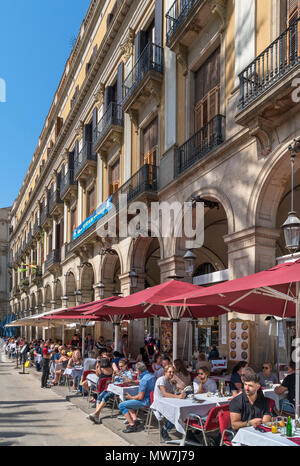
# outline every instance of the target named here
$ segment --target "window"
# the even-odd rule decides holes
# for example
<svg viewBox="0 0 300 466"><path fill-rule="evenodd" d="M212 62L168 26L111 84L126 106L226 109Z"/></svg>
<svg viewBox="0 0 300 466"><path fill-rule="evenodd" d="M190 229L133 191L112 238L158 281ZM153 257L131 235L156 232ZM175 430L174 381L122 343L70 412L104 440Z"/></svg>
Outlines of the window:
<svg viewBox="0 0 300 466"><path fill-rule="evenodd" d="M195 106L195 133L197 132L211 121L215 116L219 114L220 108L220 48L218 48L206 61L199 69L196 73L195 80L196 86L195 93L196 97Z"/></svg>
<svg viewBox="0 0 300 466"><path fill-rule="evenodd" d="M115 193L120 187L120 161L119 159L111 166L110 171L110 180L109 195L111 195Z"/></svg>
<svg viewBox="0 0 300 466"><path fill-rule="evenodd" d="M157 117L143 130L143 164L156 165L157 163L158 139L158 119Z"/></svg>
<svg viewBox="0 0 300 466"><path fill-rule="evenodd" d="M289 56L292 61L298 54L299 56L300 45L298 25L299 25L300 9L300 0L287 0L287 28L291 27L289 35L286 39L287 43L287 61L289 61ZM298 39L295 37L298 36Z"/></svg>
<svg viewBox="0 0 300 466"><path fill-rule="evenodd" d="M73 232L76 230L77 226L77 205L75 208L71 210L71 237L73 236Z"/></svg>
<svg viewBox="0 0 300 466"><path fill-rule="evenodd" d="M95 210L95 188L93 187L92 189L87 192L87 215L88 217L93 214L93 213Z"/></svg>

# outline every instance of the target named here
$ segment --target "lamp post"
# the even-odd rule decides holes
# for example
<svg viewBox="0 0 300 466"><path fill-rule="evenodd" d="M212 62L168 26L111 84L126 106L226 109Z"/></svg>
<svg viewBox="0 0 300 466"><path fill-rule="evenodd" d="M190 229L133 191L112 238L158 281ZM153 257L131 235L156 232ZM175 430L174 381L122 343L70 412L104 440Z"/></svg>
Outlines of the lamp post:
<svg viewBox="0 0 300 466"><path fill-rule="evenodd" d="M285 237L286 248L293 254L299 249L300 233L300 221L297 217L294 208L294 171L295 157L297 153L300 153L300 137L297 137L289 147L289 151L291 152L291 172L291 210L286 221L282 226ZM296 357L295 374L295 399L296 417L299 417L300 413L300 364L299 357ZM299 280L296 284L296 346L300 336L300 283Z"/></svg>
<svg viewBox="0 0 300 466"><path fill-rule="evenodd" d="M187 276L191 279L193 275L194 272L194 268L197 257L193 252L192 250L188 250L184 256L185 271Z"/></svg>
<svg viewBox="0 0 300 466"><path fill-rule="evenodd" d="M282 226L284 234L286 247L292 255L299 249L300 235L300 221L296 215L296 211L294 209L294 173L295 157L297 153L300 153L300 138L298 138L289 146L289 150L291 153L291 208L287 219Z"/></svg>

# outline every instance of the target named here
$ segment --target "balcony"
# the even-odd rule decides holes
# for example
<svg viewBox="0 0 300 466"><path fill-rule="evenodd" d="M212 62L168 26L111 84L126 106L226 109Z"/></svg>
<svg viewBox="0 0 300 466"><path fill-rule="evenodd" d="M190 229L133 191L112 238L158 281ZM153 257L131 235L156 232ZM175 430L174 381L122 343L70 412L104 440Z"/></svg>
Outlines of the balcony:
<svg viewBox="0 0 300 466"><path fill-rule="evenodd" d="M111 102L107 110L99 122L96 128L95 135L95 143L94 148L95 152L100 152L105 153L109 148L112 145L117 141L121 141L123 134L124 127L122 106L114 102Z"/></svg>
<svg viewBox="0 0 300 466"><path fill-rule="evenodd" d="M51 216L55 216L63 213L64 204L62 198L61 200L60 191L55 190L57 191L52 192L50 197L49 200L49 213Z"/></svg>
<svg viewBox="0 0 300 466"><path fill-rule="evenodd" d="M41 228L39 223L39 219L38 221L37 219L33 226L32 233L34 239L38 237L40 232L41 232Z"/></svg>
<svg viewBox="0 0 300 466"><path fill-rule="evenodd" d="M181 146L176 150L175 161L175 176L179 175L192 166L204 157L211 152L225 140L225 117L221 115L216 115L209 123L203 127Z"/></svg>
<svg viewBox="0 0 300 466"><path fill-rule="evenodd" d="M86 142L74 160L74 172L75 180L81 180L86 181L91 177L96 175L97 163L97 154L93 153L92 146L92 142Z"/></svg>
<svg viewBox="0 0 300 466"><path fill-rule="evenodd" d="M287 120L287 112L294 112L297 104L297 99L293 99L291 94L295 91L293 84L294 79L298 77L300 71L299 28L299 18L276 39L240 73L239 77L240 81L240 95L238 113L236 116L236 122L241 125L249 128L251 134L257 137L261 145L263 155L267 155L272 149L272 129L279 126L283 122Z"/></svg>
<svg viewBox="0 0 300 466"><path fill-rule="evenodd" d="M44 206L40 214L40 226L47 231L48 230L52 227L53 221L51 216L49 212L49 206Z"/></svg>
<svg viewBox="0 0 300 466"><path fill-rule="evenodd" d="M158 167L146 164L139 169L127 182L122 185L120 189L113 194L111 202L114 204L117 214L119 210L119 194L127 194L127 202L129 203L133 201L150 202L158 201ZM89 246L93 247L94 243L98 241L99 239L97 232L98 221L96 221L77 238L68 245L65 257L83 248L85 253L87 252ZM107 214L103 217L104 225L106 222L109 214Z"/></svg>
<svg viewBox="0 0 300 466"><path fill-rule="evenodd" d="M61 264L60 266L61 260L61 253L60 249L58 249L51 251L48 255L46 261L44 265L44 269L45 273L48 272L53 274L60 273L61 269Z"/></svg>
<svg viewBox="0 0 300 466"><path fill-rule="evenodd" d="M209 22L209 18L213 13L210 3L205 0L175 0L171 7L166 14L166 44L171 50L175 51L179 44L187 47L191 45L202 28Z"/></svg>
<svg viewBox="0 0 300 466"><path fill-rule="evenodd" d="M159 105L161 98L161 86L163 78L163 48L150 42L145 48L141 54L132 70L126 78L123 85L123 100L122 104L124 112L131 114L139 109L151 95L154 96Z"/></svg>
<svg viewBox="0 0 300 466"><path fill-rule="evenodd" d="M61 200L69 202L72 199L77 197L78 186L78 182L74 178L74 170L70 169L65 175L62 179L60 189Z"/></svg>

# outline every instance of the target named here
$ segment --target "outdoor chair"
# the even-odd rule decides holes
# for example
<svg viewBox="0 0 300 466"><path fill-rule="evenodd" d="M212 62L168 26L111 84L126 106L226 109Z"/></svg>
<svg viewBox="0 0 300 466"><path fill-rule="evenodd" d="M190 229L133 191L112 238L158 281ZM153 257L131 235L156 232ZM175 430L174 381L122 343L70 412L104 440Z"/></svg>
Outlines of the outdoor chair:
<svg viewBox="0 0 300 466"><path fill-rule="evenodd" d="M231 438L227 435L233 433L228 429L230 422L230 412L221 410L219 413L219 424L221 437L220 446L232 446L232 441L228 439Z"/></svg>
<svg viewBox="0 0 300 466"><path fill-rule="evenodd" d="M277 415L276 414L275 410L274 412L275 405L275 401L273 399L266 397L269 407L271 416Z"/></svg>
<svg viewBox="0 0 300 466"><path fill-rule="evenodd" d="M294 419L295 417L295 405L293 403L286 401L285 400L285 405L287 405L291 407L292 409L293 407L294 413L292 413L288 411L286 411L282 408L281 407L280 416L290 417L289 416Z"/></svg>
<svg viewBox="0 0 300 466"><path fill-rule="evenodd" d="M145 432L149 435L151 427L153 414L153 410L151 407L154 401L154 391L152 391L150 395L150 400L151 402L150 407L148 410L148 412L145 424ZM161 424L159 420L157 420L158 424L159 436L160 444L161 442Z"/></svg>
<svg viewBox="0 0 300 466"><path fill-rule="evenodd" d="M91 393L97 400L97 398L101 393L107 389L108 385L112 382L112 378L110 377L107 377L100 379L96 392L95 390L91 390L89 391L88 400L88 406L90 402Z"/></svg>
<svg viewBox="0 0 300 466"><path fill-rule="evenodd" d="M186 425L185 432L183 439L183 445L185 445L187 436L188 430L194 429L202 433L205 446L209 446L209 442L207 434L215 432L219 430L219 415L220 411L229 411L229 404L219 406L211 409L205 421L199 416L195 414L191 413L186 421Z"/></svg>

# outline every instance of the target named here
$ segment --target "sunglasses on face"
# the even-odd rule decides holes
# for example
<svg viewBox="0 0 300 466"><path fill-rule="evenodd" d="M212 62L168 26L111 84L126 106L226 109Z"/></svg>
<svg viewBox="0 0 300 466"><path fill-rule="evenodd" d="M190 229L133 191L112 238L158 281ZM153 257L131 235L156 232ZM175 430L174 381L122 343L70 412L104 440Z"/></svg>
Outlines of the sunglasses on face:
<svg viewBox="0 0 300 466"><path fill-rule="evenodd" d="M267 366L263 366L263 369L269 369L269 367Z"/></svg>

